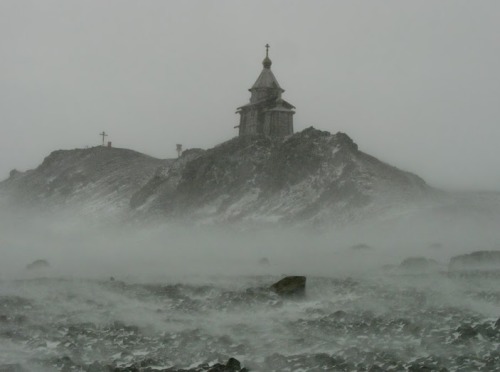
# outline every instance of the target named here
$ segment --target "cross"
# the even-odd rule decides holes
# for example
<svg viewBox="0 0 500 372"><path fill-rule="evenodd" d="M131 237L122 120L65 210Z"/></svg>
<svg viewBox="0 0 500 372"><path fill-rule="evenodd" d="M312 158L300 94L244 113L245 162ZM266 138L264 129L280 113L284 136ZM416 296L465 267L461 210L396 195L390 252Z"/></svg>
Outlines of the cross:
<svg viewBox="0 0 500 372"><path fill-rule="evenodd" d="M268 57L268 49L270 48L269 44L267 44L265 45L266 49L266 57Z"/></svg>
<svg viewBox="0 0 500 372"><path fill-rule="evenodd" d="M108 133L107 135L104 131L98 135L102 136L102 146L105 146L105 137L109 136L108 135Z"/></svg>

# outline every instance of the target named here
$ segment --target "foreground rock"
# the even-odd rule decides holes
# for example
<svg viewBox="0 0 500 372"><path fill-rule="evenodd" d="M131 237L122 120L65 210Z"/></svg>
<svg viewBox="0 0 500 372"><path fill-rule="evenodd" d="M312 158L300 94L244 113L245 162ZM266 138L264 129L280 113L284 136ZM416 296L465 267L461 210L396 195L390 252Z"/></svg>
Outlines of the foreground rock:
<svg viewBox="0 0 500 372"><path fill-rule="evenodd" d="M153 367L145 366L146 363L142 363L138 365L132 365L124 367L120 367L111 365L107 365L96 362L82 368L87 372L163 372L248 372L248 369L241 367L241 363L235 358L230 358L225 364L221 363L217 363L212 365L205 363L193 368L185 369L178 369L174 367L170 368ZM70 359L66 359L66 363L65 367L69 370L77 370L79 366L72 363ZM2 372L1 368L0 372Z"/></svg>
<svg viewBox="0 0 500 372"><path fill-rule="evenodd" d="M306 276L288 276L273 284L270 288L272 290L278 294L282 296L305 296Z"/></svg>
<svg viewBox="0 0 500 372"><path fill-rule="evenodd" d="M451 258L449 265L449 270L476 270L480 269L489 270L493 269L500 270L500 251L477 251L472 253L456 256Z"/></svg>
<svg viewBox="0 0 500 372"><path fill-rule="evenodd" d="M0 371L15 371L144 372L162 371L179 372L242 372L242 365L252 371L278 372L289 371L315 372L322 371L500 371L500 322L497 316L481 314L471 303L479 304L486 309L496 309L500 303L499 282L491 280L469 282L451 277L448 285L430 288L427 277L402 275L393 280L380 280L367 275L362 278L306 278L314 281L314 293L305 301L290 301L269 290L268 275L249 278L235 286L202 283L194 284L135 283L53 278L18 280L11 283L0 281L0 345L9 349L0 347ZM243 284L267 286L261 295L258 290L248 294ZM4 289L23 289L16 295L6 295ZM7 354L11 350L23 350L22 354ZM231 355L242 361L228 360ZM450 285L455 291L449 296Z"/></svg>

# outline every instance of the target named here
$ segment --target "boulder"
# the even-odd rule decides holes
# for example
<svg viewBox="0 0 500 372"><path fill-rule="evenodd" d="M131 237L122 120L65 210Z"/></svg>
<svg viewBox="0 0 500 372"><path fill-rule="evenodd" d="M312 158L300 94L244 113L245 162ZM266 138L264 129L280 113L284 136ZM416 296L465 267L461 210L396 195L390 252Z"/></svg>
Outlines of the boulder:
<svg viewBox="0 0 500 372"><path fill-rule="evenodd" d="M226 369L230 370L231 371L240 371L241 369L241 364L238 360L234 358L230 358L226 364Z"/></svg>
<svg viewBox="0 0 500 372"><path fill-rule="evenodd" d="M220 363L214 364L216 365L211 366L208 372L243 372L248 370L245 368L241 369L241 364L238 360L234 358L230 358L226 364L225 365Z"/></svg>
<svg viewBox="0 0 500 372"><path fill-rule="evenodd" d="M500 269L500 251L476 251L471 253L455 256L451 258L449 265L449 270L456 270L479 269Z"/></svg>
<svg viewBox="0 0 500 372"><path fill-rule="evenodd" d="M288 276L284 278L273 284L270 288L272 290L278 294L284 296L301 296L305 295L306 276Z"/></svg>
<svg viewBox="0 0 500 372"><path fill-rule="evenodd" d="M50 267L49 262L43 259L39 259L37 260L36 260L30 264L29 263L26 267L27 270L37 270Z"/></svg>
<svg viewBox="0 0 500 372"><path fill-rule="evenodd" d="M270 263L269 259L266 257L262 257L264 258L259 259L259 261L258 261L260 265L269 265Z"/></svg>

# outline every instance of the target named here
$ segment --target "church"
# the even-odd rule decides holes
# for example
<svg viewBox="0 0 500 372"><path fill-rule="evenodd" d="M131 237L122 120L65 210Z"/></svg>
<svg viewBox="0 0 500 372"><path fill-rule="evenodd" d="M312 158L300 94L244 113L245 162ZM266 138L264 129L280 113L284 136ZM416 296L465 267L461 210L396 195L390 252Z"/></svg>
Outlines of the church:
<svg viewBox="0 0 500 372"><path fill-rule="evenodd" d="M272 62L269 57L269 45L266 45L266 56L262 63L263 69L253 86L249 90L251 94L250 102L243 106L237 108L237 111L240 115L239 136L252 135L259 134L274 137L282 137L293 134L293 124L294 106L282 99L282 93L285 91L280 86L271 69Z"/></svg>

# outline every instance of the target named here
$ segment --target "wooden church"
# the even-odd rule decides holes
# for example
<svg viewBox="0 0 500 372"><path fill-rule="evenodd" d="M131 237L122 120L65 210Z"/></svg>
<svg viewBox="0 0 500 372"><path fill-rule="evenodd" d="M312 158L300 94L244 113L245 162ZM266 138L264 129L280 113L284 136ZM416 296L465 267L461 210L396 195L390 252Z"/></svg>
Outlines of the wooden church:
<svg viewBox="0 0 500 372"><path fill-rule="evenodd" d="M269 57L269 45L266 45L266 56L262 63L263 69L253 86L249 90L251 94L250 102L243 106L237 108L237 111L240 115L239 136L262 134L267 136L278 137L282 137L293 134L293 124L294 106L282 99L282 93L285 91L280 86L271 69L272 62Z"/></svg>

